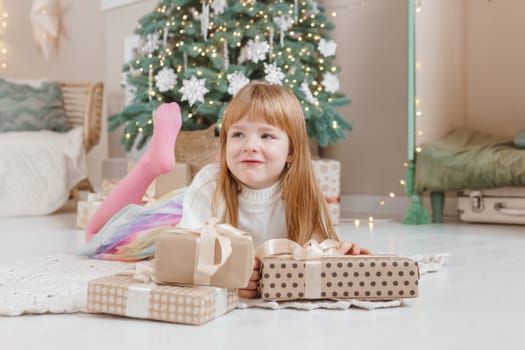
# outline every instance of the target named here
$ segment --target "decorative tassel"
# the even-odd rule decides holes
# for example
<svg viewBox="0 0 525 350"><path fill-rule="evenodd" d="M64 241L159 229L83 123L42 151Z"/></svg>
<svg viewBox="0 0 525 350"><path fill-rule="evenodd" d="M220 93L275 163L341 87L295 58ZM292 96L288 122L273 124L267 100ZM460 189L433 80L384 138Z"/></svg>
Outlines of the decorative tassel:
<svg viewBox="0 0 525 350"><path fill-rule="evenodd" d="M204 1L202 5L202 12L200 16L201 28L201 34L205 42L207 41L208 29L210 23L209 12L209 5L207 5L205 1Z"/></svg>
<svg viewBox="0 0 525 350"><path fill-rule="evenodd" d="M421 196L415 192L414 186L415 180L415 165L414 161L410 161L407 172L405 182L405 192L407 196L411 196L411 202L409 206L406 214L403 220L402 219L402 224L412 225L429 224L429 216L422 202Z"/></svg>
<svg viewBox="0 0 525 350"><path fill-rule="evenodd" d="M224 58L224 66L225 70L227 70L229 66L229 57L228 44L226 40L225 39L223 44Z"/></svg>
<svg viewBox="0 0 525 350"><path fill-rule="evenodd" d="M152 101L153 83L153 69L152 65L149 66L148 83L148 97L150 103Z"/></svg>
<svg viewBox="0 0 525 350"><path fill-rule="evenodd" d="M406 214L403 220L402 219L402 224L413 225L429 224L429 216L425 208L422 203L421 196L416 194L412 195L412 199Z"/></svg>
<svg viewBox="0 0 525 350"><path fill-rule="evenodd" d="M167 25L163 30L163 48L167 49L167 45L169 30Z"/></svg>

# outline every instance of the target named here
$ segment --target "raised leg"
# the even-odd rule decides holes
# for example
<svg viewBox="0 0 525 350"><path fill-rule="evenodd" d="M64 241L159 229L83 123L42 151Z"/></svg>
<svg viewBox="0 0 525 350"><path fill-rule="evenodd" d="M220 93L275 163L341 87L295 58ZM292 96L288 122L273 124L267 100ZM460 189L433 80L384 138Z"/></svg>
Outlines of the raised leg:
<svg viewBox="0 0 525 350"><path fill-rule="evenodd" d="M443 216L444 204L445 196L444 192L431 192L431 196L432 216L432 222L435 223L443 223Z"/></svg>
<svg viewBox="0 0 525 350"><path fill-rule="evenodd" d="M123 178L97 211L88 224L86 230L86 240L91 239L109 220L114 215L125 206L129 204L139 204L141 201L146 190L153 180L158 176L171 171L175 164L174 150L176 138L181 126L181 118L179 106L175 103L163 104L156 110L154 118L154 127L153 134L148 149L138 162L124 178Z"/></svg>

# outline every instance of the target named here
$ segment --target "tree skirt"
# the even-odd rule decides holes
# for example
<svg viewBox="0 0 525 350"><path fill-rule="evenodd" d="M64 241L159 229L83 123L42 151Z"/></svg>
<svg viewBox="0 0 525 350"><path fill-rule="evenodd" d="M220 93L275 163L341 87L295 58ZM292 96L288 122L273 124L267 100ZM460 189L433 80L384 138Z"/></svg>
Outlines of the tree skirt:
<svg viewBox="0 0 525 350"><path fill-rule="evenodd" d="M65 313L87 312L87 285L90 280L117 273L129 271L133 272L138 264L144 265L150 262L130 263L89 259L73 255L55 255L51 256L8 260L0 261L0 315L9 316L16 316L24 314ZM260 299L241 299L238 308L245 308L254 307L274 310L286 308L309 310L320 308L333 309L347 309L353 306L370 310L374 309L396 307L402 304L402 300L384 301L362 301L354 300L313 302L309 301L277 302L267 302ZM448 254L439 254L431 256L420 256L411 257L419 261L420 275L440 270L447 258Z"/></svg>

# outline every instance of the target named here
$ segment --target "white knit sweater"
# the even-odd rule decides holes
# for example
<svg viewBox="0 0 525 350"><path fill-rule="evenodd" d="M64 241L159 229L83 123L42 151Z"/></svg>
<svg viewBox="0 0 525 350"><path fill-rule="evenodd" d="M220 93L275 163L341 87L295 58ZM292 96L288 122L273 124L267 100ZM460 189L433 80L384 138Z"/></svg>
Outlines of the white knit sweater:
<svg viewBox="0 0 525 350"><path fill-rule="evenodd" d="M278 238L287 238L287 233L284 204L280 182L267 188L258 190L243 187L239 195L239 223L238 228L252 234L255 246L269 239ZM206 166L197 173L186 193L183 205L183 216L178 226L191 229L197 229L203 226L206 220L212 216L212 208L211 203L216 184L216 179L219 172L219 164L215 163ZM219 205L217 216L219 220L224 221L225 215L225 205L223 201Z"/></svg>

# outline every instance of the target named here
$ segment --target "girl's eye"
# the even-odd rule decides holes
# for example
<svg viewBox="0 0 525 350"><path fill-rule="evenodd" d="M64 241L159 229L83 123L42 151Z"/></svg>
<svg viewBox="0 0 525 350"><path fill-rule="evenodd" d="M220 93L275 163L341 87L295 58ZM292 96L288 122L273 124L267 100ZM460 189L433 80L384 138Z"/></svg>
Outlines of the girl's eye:
<svg viewBox="0 0 525 350"><path fill-rule="evenodd" d="M234 132L231 134L231 138L232 137L236 138L241 137L243 136L242 132Z"/></svg>
<svg viewBox="0 0 525 350"><path fill-rule="evenodd" d="M273 135L266 133L264 133L261 137L264 139L274 139L275 137Z"/></svg>

